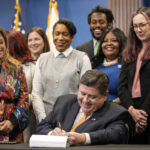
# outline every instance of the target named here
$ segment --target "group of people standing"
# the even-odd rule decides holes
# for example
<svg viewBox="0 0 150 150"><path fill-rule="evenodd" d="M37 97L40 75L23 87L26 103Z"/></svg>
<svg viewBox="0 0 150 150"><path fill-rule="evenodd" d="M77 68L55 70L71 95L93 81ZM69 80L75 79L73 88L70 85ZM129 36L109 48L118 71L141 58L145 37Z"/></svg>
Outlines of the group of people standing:
<svg viewBox="0 0 150 150"><path fill-rule="evenodd" d="M36 62L41 53L50 51L48 40L44 30L38 27L33 27L29 32L26 39L21 33L14 30L10 30L5 32L2 28L0 29L1 35L1 52L0 50L1 55L0 60L1 60L0 71L1 80L0 85L0 97L1 101L0 105L1 110L0 112L1 118L1 122L5 122L5 120L9 120L7 124L2 123L1 127L1 131L2 135L0 136L1 141L7 141L7 140L19 142L26 142L29 140L29 136L33 133L35 133L36 119L32 107L32 101L33 97L31 93L32 91L32 84L35 68ZM14 120L11 120L11 116L13 116ZM22 133L24 129L24 134ZM15 136L19 133L19 135ZM4 101L1 100L4 99Z"/></svg>
<svg viewBox="0 0 150 150"><path fill-rule="evenodd" d="M111 27L113 23L113 17L111 11L107 9L102 9L98 6L88 15L88 21L93 37L93 39L78 46L77 49L87 52L90 58L92 64L92 68L97 69L107 74L110 82L109 87L109 94L108 98L112 101L126 107L130 115L130 119L128 120L129 130L129 143L134 144L150 144L150 140L149 107L149 93L150 89L148 79L149 73L148 69L149 59L149 54L150 44L149 46L150 38L150 8L146 7L140 8L133 13L131 19L130 29L127 38L125 35L120 29ZM96 48L96 42L100 43L99 45L99 49L97 53L94 52Z"/></svg>
<svg viewBox="0 0 150 150"><path fill-rule="evenodd" d="M128 37L118 28L113 28L113 22L114 18L111 10L98 6L91 11L88 17L88 21L93 39L80 45L74 50L71 45L77 31L75 25L69 20L62 18L57 21L53 28L53 39L55 48L50 51L49 43L44 30L38 27L33 27L28 33L25 40L22 34L16 31L12 30L6 32L0 27L0 141L5 141L28 142L30 136L34 133L58 135L67 135L69 138L68 142L70 145L81 144L98 144L119 143L142 144L150 144L150 118L149 120L150 111L149 107L150 103L150 85L149 80L150 72L148 67L150 58L150 8L146 7L140 8L132 14L130 28ZM80 128L76 127L76 123L86 114L87 115L84 126ZM57 124L60 120L63 125L63 130L59 130ZM70 121L69 114L72 114L73 120ZM59 96L70 94L70 95L62 97ZM93 119L98 120L93 123ZM36 124L38 124L36 132Z"/></svg>
<svg viewBox="0 0 150 150"><path fill-rule="evenodd" d="M21 113L26 113L25 118L21 117L25 121L24 128L19 132L21 132L25 129L22 135L22 142L24 134L24 142L28 142L29 138L31 134L35 133L36 124L46 117L51 110L58 96L66 94L77 94L79 83L80 78L86 71L91 69L91 64L89 59L86 53L74 50L71 46L71 43L76 33L76 28L73 23L66 19L61 19L54 25L53 36L54 42L56 49L50 51L49 44L47 37L45 33L41 28L37 27L32 28L28 33L26 39L24 38L22 34L16 31L12 30L5 32L1 27L1 32L5 34L1 36L3 42L1 48L1 60L2 64L6 62L2 60L6 57L4 54L7 49L7 57L11 60L17 63L17 65L21 67L24 79L18 81L20 86L24 84L26 85L22 89L14 82L10 83L6 80L3 81L7 83L0 82L2 90L4 89L4 93L1 94L1 99L7 92L6 88L8 83L11 88L13 92L11 97L6 101L1 101L0 107L3 103L4 110L1 115L7 115L5 111L7 103L12 103L16 106L15 108L17 112L19 108L18 108L17 104L21 93L19 90L26 90L26 99L22 99L22 102L27 101L26 107L26 111ZM5 131L11 127L10 132L15 132L13 121L9 121L11 126L7 126L1 129L1 131ZM7 73L11 75L12 79L15 78L14 74L6 71L4 75ZM15 91L14 87L17 87L18 97L16 97ZM17 122L17 118L13 117L16 119L16 126L20 126L19 122ZM1 122L2 121L9 119L9 115L8 118L2 118ZM18 142L14 135L13 140ZM14 65L14 72L19 70L17 70ZM0 137L5 140L3 135ZM19 80L19 74L16 78ZM13 97L15 101L11 101ZM14 114L13 110L11 113ZM11 84L13 84L13 88Z"/></svg>

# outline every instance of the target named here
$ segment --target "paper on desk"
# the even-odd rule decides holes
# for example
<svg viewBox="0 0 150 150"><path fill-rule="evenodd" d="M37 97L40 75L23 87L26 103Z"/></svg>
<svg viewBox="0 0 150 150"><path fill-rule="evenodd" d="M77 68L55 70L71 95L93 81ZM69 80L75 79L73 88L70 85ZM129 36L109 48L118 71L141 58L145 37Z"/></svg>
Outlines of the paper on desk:
<svg viewBox="0 0 150 150"><path fill-rule="evenodd" d="M29 146L32 147L60 147L64 148L67 147L67 141L68 137L66 136L58 136L42 135L32 135L29 141Z"/></svg>

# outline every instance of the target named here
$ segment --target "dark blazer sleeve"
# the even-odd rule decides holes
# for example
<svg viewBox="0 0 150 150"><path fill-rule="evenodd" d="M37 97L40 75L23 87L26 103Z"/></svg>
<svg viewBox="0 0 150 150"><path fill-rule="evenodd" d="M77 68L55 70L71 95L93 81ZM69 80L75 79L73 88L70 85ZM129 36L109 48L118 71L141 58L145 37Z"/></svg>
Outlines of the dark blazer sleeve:
<svg viewBox="0 0 150 150"><path fill-rule="evenodd" d="M150 115L150 60L147 60L143 61L141 66L140 73L141 88L142 96L142 100L143 102L140 108L144 110Z"/></svg>
<svg viewBox="0 0 150 150"><path fill-rule="evenodd" d="M106 144L125 143L126 138L126 134L125 121L127 117L128 113L128 111L124 108L116 104L112 103L109 106L108 102L104 105L107 106L102 108L104 109L99 109L98 111L93 113L93 115L76 129L75 132L80 133L88 133L90 136L91 140L91 144ZM62 129L68 132L69 132L72 127L73 124L77 114L78 113L80 108L77 101L77 97L75 96L70 96L70 98L66 97L61 97L57 100L55 104L52 112L43 120L37 125L37 130L36 130L38 134L47 134L56 127L57 127L57 120L59 120L62 124Z"/></svg>
<svg viewBox="0 0 150 150"><path fill-rule="evenodd" d="M91 140L91 144L123 144L127 143L128 135L128 130L125 124L129 116L128 111L122 107L110 106L114 109L110 109L108 112L104 112L107 113L102 117L104 117L103 122L103 128L98 129L92 132L89 132ZM116 108L117 111L113 110ZM114 105L113 103L112 105Z"/></svg>
<svg viewBox="0 0 150 150"><path fill-rule="evenodd" d="M148 93L143 104L142 103L141 109L145 110L150 116L150 92L148 92Z"/></svg>
<svg viewBox="0 0 150 150"><path fill-rule="evenodd" d="M37 123L36 132L37 134L46 135L51 131L57 126L57 121L54 119L53 121L54 116L53 118L54 114L53 116L54 112L53 110L52 112L50 112L48 116L42 120L38 125ZM57 102L58 101L56 101L55 106Z"/></svg>
<svg viewBox="0 0 150 150"><path fill-rule="evenodd" d="M118 91L118 95L120 99L121 103L121 105L122 105L128 109L128 107L132 105L133 103L131 95L131 89L130 87L132 86L129 86L133 83L131 83L132 81L131 77L129 80L128 75L129 77L128 65L124 63L123 63L120 74L119 80Z"/></svg>
<svg viewBox="0 0 150 150"><path fill-rule="evenodd" d="M150 78L150 62L149 60L145 60L144 62L143 60L140 70L140 75L141 87L141 91L142 97L137 99L132 99L132 95L131 94L134 77L136 69L136 62L133 62L129 64L123 64L122 67L119 80L118 91L118 95L120 99L122 105L128 109L130 105L131 106L132 105L138 109L142 109L146 111L149 115L150 113Z"/></svg>
<svg viewBox="0 0 150 150"><path fill-rule="evenodd" d="M68 131L71 129L73 123L77 113L78 113L79 109L79 106L77 100L77 96L72 94L68 94L70 95L65 95L58 97L53 108L52 112L50 112L48 116L44 119L37 125L36 132L38 134L47 134L51 131L57 127L58 127L58 122L60 122L63 130Z"/></svg>
<svg viewBox="0 0 150 150"><path fill-rule="evenodd" d="M106 128L98 130L97 130L94 132L89 133L90 135L91 140L91 144L123 144L127 143L128 135L128 131L126 126L125 125L123 118L121 119L120 117L120 119L113 122L109 124ZM124 120L126 115L127 117L127 114L125 115L124 113Z"/></svg>

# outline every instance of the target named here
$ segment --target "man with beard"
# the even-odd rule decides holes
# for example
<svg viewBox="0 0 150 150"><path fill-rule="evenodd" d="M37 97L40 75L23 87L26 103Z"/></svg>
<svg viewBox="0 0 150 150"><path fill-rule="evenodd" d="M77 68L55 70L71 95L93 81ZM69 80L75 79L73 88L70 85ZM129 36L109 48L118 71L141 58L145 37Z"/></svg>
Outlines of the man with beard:
<svg viewBox="0 0 150 150"><path fill-rule="evenodd" d="M78 50L83 51L87 53L90 59L92 64L92 68L94 68L94 65L92 61L94 57L97 54L100 43L100 40L103 33L107 28L111 28L112 27L114 18L111 10L106 8L103 8L99 6L97 6L89 13L88 18L88 23L90 26L90 30L92 34L93 37L94 38L78 46L77 47Z"/></svg>

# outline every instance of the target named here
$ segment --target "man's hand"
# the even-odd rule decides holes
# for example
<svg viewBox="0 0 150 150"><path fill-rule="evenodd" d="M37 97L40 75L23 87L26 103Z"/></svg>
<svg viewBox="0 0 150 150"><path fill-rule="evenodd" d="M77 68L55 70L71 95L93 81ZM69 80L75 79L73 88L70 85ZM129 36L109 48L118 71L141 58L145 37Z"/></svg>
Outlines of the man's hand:
<svg viewBox="0 0 150 150"><path fill-rule="evenodd" d="M11 132L12 131L14 127L12 123L10 122L12 121L7 120L3 120L5 121L0 122L0 131L7 133Z"/></svg>
<svg viewBox="0 0 150 150"><path fill-rule="evenodd" d="M53 129L51 135L56 136L65 136L66 131L63 130L59 128L55 128L54 131Z"/></svg>
<svg viewBox="0 0 150 150"><path fill-rule="evenodd" d="M68 144L70 145L72 145L83 144L81 145L85 144L86 138L85 134L83 133L69 132L67 132L59 128L55 128L55 129L51 131L53 132L49 135L58 136L68 136Z"/></svg>
<svg viewBox="0 0 150 150"><path fill-rule="evenodd" d="M81 144L81 145L85 144L86 138L85 134L83 133L69 132L67 133L68 139L68 144L70 145L74 145Z"/></svg>

